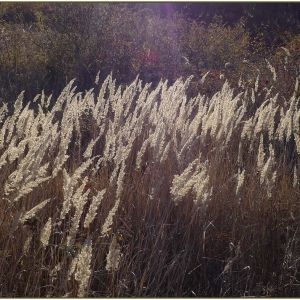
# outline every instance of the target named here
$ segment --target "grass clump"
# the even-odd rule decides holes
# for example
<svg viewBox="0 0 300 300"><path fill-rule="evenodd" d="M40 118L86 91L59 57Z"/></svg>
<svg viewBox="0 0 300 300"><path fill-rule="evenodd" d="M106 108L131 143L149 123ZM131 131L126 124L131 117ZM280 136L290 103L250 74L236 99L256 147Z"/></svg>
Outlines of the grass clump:
<svg viewBox="0 0 300 300"><path fill-rule="evenodd" d="M72 81L55 101L42 94L24 106L21 94L10 112L4 104L0 108L1 221L0 226L0 295L5 296L115 296L293 296L299 293L299 255L298 251L299 235L298 225L299 209L297 199L299 191L298 156L300 110L297 78L294 91L288 99L280 94L260 89L258 78L252 86L232 87L225 79L222 88L211 97L199 94L193 98L186 96L191 79L179 79L172 85L162 80L154 88L136 78L130 85L120 88L110 75L102 84L85 93L78 93Z"/></svg>

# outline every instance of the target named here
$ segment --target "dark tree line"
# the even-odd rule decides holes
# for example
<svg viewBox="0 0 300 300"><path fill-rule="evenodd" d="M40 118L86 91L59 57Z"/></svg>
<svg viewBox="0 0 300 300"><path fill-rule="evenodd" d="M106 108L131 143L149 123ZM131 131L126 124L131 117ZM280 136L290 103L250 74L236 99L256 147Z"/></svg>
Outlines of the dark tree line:
<svg viewBox="0 0 300 300"><path fill-rule="evenodd" d="M195 82L210 69L211 77L207 84L207 91L212 91L217 84L220 72L230 72L230 79L235 80L247 71L243 62L246 58L257 67L266 58L272 59L280 57L277 49L288 44L296 56L298 41L300 3L252 3L248 2L234 3L165 3L0 3L0 99L13 100L20 91L25 89L27 98L31 98L42 89L47 93L58 94L67 82L76 77L80 89L88 89L92 86L98 70L103 80L111 71L120 84L127 84L139 74L141 79L155 83L161 78L168 78L171 82L180 76L195 75ZM230 70L223 68L227 62L230 66Z"/></svg>

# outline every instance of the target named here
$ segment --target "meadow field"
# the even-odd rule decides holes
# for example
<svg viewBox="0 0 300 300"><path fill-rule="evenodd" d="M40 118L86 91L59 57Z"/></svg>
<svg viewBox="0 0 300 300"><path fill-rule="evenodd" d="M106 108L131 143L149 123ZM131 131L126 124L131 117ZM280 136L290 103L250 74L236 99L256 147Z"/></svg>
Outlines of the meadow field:
<svg viewBox="0 0 300 300"><path fill-rule="evenodd" d="M100 83L97 75L94 88L88 91L80 91L72 80L56 99L41 93L31 101L24 101L22 92L14 103L0 103L0 297L121 297L142 296L160 297L249 296L298 296L300 291L300 273L299 191L300 117L299 78L295 76L289 82L292 86L291 93L287 93L285 84L279 82L275 68L267 61L267 66L272 79L268 86L262 82L259 72L250 82L241 78L235 87L222 77L222 87L213 96L200 92L208 74L202 77L198 95L192 97L188 91L193 78L178 78L173 84L163 79L157 84L145 83L137 77L131 84L119 86L111 75Z"/></svg>

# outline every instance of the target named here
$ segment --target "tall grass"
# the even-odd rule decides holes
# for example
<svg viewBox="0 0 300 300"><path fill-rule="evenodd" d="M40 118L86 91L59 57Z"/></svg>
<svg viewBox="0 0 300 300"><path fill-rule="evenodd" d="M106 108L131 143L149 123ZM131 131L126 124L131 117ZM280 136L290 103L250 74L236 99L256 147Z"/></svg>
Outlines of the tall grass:
<svg viewBox="0 0 300 300"><path fill-rule="evenodd" d="M299 194L300 112L298 92L298 79L295 79L295 91L288 100L278 93L259 88L259 76L253 86L234 88L225 81L222 89L210 98L200 94L193 98L187 98L187 90L191 79L179 79L171 86L164 80L155 87L144 85L138 78L128 86L122 88L109 76L102 84L84 93L77 92L73 81L65 87L58 99L47 98L43 93L25 106L21 93L11 111L4 103L0 108L0 195L0 296L176 296L240 296L275 295L288 296L299 295L299 211L298 198Z"/></svg>

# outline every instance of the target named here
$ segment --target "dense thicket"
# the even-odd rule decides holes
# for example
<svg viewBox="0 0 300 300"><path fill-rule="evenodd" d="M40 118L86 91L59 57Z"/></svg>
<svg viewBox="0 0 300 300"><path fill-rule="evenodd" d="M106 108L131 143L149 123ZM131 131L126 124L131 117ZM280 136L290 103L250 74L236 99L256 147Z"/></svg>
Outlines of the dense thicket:
<svg viewBox="0 0 300 300"><path fill-rule="evenodd" d="M226 71L228 80L237 81L241 75L253 77L253 71L263 63L265 58L274 59L278 62L278 52L282 52L279 47L291 43L291 48L298 48L299 40L296 34L299 28L299 16L298 4L276 4L238 3L194 3L190 4L152 3L84 3L0 3L0 99L11 100L22 90L26 90L25 97L29 99L43 88L47 94L54 93L56 96L70 79L76 78L80 89L89 89L99 69L103 80L111 71L120 84L130 83L138 73L142 80L156 83L162 77L172 81L179 76L194 75L194 87L198 87L198 79L210 69L205 88L209 94L221 87L219 76ZM245 67L245 59L250 60L251 68Z"/></svg>

